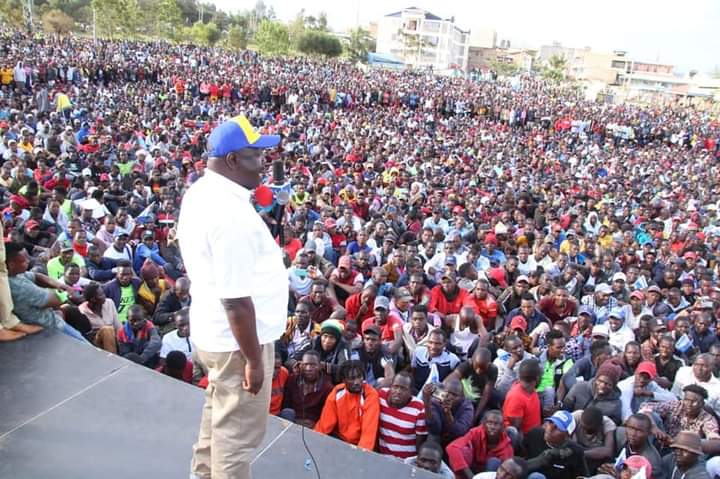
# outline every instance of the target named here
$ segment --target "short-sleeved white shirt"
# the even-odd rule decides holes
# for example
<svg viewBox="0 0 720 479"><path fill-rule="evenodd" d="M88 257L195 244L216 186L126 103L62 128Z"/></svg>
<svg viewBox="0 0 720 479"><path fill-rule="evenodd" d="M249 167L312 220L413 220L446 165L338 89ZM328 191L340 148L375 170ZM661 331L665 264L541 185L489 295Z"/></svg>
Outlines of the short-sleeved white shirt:
<svg viewBox="0 0 720 479"><path fill-rule="evenodd" d="M199 349L210 352L227 352L241 349L232 333L221 299L229 299L250 297L254 305L258 340L260 344L270 343L278 339L285 330L288 298L288 277L280 248L274 240L269 230L250 202L251 191L218 174L206 169L204 176L193 184L184 197L178 223L178 236L185 266L191 283L192 304L190 308L190 323L193 342Z"/></svg>

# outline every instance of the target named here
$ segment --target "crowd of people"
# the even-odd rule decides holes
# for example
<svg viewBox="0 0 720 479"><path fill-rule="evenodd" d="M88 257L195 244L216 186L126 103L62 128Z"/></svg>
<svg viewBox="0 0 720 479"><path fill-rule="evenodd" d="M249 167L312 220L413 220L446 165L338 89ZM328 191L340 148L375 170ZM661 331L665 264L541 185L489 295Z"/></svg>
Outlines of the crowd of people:
<svg viewBox="0 0 720 479"><path fill-rule="evenodd" d="M281 134L281 145L265 153L266 161L283 160L291 194L284 214L275 215L277 206L258 201L256 209L277 235L285 254L290 295L286 332L277 340L270 412L361 448L394 457L447 478L558 479L581 477L696 479L720 477L720 321L719 121L708 112L680 106L650 107L603 104L585 100L580 89L531 76L485 81L435 76L427 72L375 70L341 61L264 57L195 46L32 36L2 29L0 68L0 233L0 341L13 341L49 328L202 388L208 382L203 365L195 358L187 311L193 297L175 227L184 194L204 172L208 132L224 120L243 115L264 134ZM223 204L207 204L208 210L222 211Z"/></svg>

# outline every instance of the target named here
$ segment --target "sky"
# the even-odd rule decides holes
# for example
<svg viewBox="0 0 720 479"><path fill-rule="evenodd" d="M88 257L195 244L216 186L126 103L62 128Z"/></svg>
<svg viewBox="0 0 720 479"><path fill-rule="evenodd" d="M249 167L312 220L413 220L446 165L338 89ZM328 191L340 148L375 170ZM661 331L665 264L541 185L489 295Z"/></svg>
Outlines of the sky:
<svg viewBox="0 0 720 479"><path fill-rule="evenodd" d="M597 0L592 2L584 0L511 0L497 1L445 0L441 1L419 0L264 0L267 5L272 6L280 20L290 21L302 7L310 15L325 11L332 30L342 31L377 20L384 15L412 6L422 8L444 18L454 16L461 29L497 31L499 38L511 40L511 46L536 47L558 41L564 46L580 48L587 46L600 51L624 50L636 61L660 62L675 65L680 73L695 69L704 73L720 69L720 33L716 30L720 24L720 0ZM220 8L227 11L240 11L253 8L256 0L211 0Z"/></svg>

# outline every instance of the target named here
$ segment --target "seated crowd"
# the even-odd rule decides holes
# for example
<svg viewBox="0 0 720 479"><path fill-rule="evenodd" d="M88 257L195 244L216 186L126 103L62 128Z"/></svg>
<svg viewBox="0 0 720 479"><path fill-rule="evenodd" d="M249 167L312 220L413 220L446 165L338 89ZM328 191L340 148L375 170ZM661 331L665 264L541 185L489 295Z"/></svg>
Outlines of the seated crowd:
<svg viewBox="0 0 720 479"><path fill-rule="evenodd" d="M0 103L0 341L12 341L49 329L202 388L207 385L206 370L195 357L188 317L191 290L176 237L176 221L184 193L204 171L206 134L222 119L243 113L264 132L281 133L284 143L266 159L284 159L292 190L278 241L285 253L290 295L286 332L277 340L270 413L358 447L393 457L447 478L562 479L579 477L681 479L716 479L720 473L720 261L718 170L720 125L698 110L678 106L656 109L593 104L578 97L576 92L528 75L515 86L504 80L449 79L411 72L365 71L344 62L323 63L307 59L277 60L198 47L102 41L97 49L84 39L33 40L19 33L4 32ZM256 207L270 227L276 219L266 208Z"/></svg>

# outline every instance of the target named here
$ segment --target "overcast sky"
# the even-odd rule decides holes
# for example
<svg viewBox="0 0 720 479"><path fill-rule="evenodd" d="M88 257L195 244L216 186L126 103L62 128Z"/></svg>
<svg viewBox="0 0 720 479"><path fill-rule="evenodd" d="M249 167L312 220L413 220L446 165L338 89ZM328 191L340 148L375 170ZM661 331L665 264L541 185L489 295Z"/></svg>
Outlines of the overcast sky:
<svg viewBox="0 0 720 479"><path fill-rule="evenodd" d="M327 13L330 27L335 30L344 30L355 26L357 21L363 26L385 15L409 6L420 7L442 17L455 16L458 26L464 29L497 31L500 38L512 40L512 45L528 47L559 41L565 46L574 47L588 46L601 51L627 50L634 60L674 64L681 72L694 68L704 72L711 71L720 66L720 0L602 0L593 2L581 0L500 0L495 1L427 0L299 0L264 0L273 7L280 20L291 20L302 7L308 14ZM218 7L230 11L251 9L256 0L212 0Z"/></svg>

